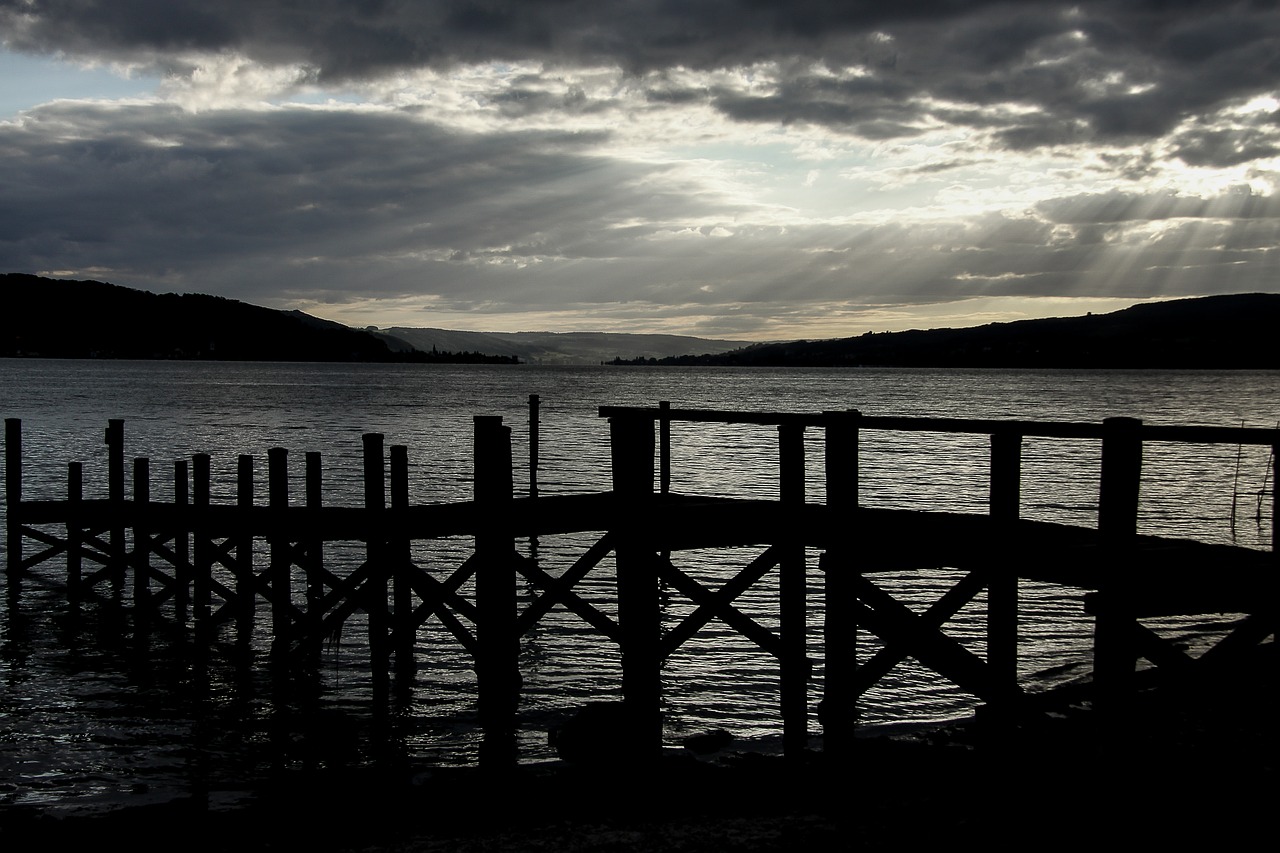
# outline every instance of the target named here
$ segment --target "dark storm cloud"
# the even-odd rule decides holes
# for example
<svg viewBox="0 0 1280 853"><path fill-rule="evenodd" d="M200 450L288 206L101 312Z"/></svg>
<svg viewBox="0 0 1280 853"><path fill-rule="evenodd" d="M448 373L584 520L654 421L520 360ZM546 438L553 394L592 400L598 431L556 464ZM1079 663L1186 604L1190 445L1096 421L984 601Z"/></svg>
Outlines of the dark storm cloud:
<svg viewBox="0 0 1280 853"><path fill-rule="evenodd" d="M31 110L20 124L0 124L0 173L7 175L0 213L0 269L114 268L124 280L163 285L168 275L184 271L172 284L210 283L220 270L223 294L240 288L377 290L376 268L451 258L457 271L471 258L586 257L607 250L613 226L625 219L702 215L706 202L671 180L659 188L639 185L663 172L663 166L637 166L590 155L601 140L591 133L530 132L483 136L449 131L397 113L310 110L234 111L184 114L175 107L95 106L65 102ZM400 275L392 291L404 294L407 281ZM448 289L449 281L441 279L425 288ZM225 274L228 266L239 270L239 283Z"/></svg>
<svg viewBox="0 0 1280 853"><path fill-rule="evenodd" d="M1186 118L1272 88L1280 77L1280 14L1273 3L1112 0L1105 2L829 2L825 0L707 0L690 4L661 0L450 0L443 2L308 0L224 0L216 4L186 0L0 0L0 28L13 48L88 57L131 59L179 69L190 50L236 52L261 62L298 64L323 81L371 78L395 69L493 61L531 60L571 66L607 65L639 73L675 68L711 69L777 62L783 77L772 91L749 94L654 88L652 99L708 99L737 121L806 122L873 139L914 135L926 119L989 128L991 117L976 108L1013 104L1035 111L1019 120L999 119L999 139L1014 149L1081 142L1142 140L1167 133ZM833 81L811 72L815 63L834 70L857 65L867 76ZM522 112L540 107L532 97L508 108ZM1190 157L1208 150L1187 148Z"/></svg>

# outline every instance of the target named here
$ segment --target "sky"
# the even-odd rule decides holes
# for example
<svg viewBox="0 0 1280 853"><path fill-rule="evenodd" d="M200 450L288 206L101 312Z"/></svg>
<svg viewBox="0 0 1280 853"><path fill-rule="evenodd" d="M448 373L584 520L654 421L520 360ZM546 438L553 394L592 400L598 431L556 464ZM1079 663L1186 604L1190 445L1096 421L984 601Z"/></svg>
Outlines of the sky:
<svg viewBox="0 0 1280 853"><path fill-rule="evenodd" d="M847 0L0 0L0 271L100 280L160 292L203 292L361 325L483 330L661 332L743 340L819 338L1116 310L1143 301L1280 288L1280 8L1274 2Z"/></svg>

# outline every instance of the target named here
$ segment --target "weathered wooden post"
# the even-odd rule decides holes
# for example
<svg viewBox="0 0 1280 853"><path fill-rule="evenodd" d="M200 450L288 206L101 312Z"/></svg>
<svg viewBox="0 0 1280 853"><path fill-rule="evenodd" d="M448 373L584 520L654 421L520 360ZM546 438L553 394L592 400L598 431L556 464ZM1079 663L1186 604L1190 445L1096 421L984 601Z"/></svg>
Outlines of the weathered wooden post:
<svg viewBox="0 0 1280 853"><path fill-rule="evenodd" d="M618 518L616 528L618 543L615 550L624 706L629 730L624 736L629 757L642 761L658 758L662 743L660 656L660 598L654 551L646 544L648 517L653 501L654 475L654 422L648 414L615 415L610 418L612 480Z"/></svg>
<svg viewBox="0 0 1280 853"><path fill-rule="evenodd" d="M381 708L389 696L388 609L388 590L389 572L385 524L386 494L386 482L384 462L384 436L379 433L367 433L362 436L364 485L364 504L368 534L366 542L366 559L370 568L364 594L364 604L366 608L372 684L376 704Z"/></svg>
<svg viewBox="0 0 1280 853"><path fill-rule="evenodd" d="M108 494L110 521L108 542L109 550L110 580L114 594L118 594L122 589L126 568L126 547L123 514L125 494L124 481L125 477L124 460L124 421L119 419L109 419L104 441L108 448Z"/></svg>
<svg viewBox="0 0 1280 853"><path fill-rule="evenodd" d="M669 401L659 401L659 493L665 495L670 494L671 468L671 452L670 413L671 405Z"/></svg>
<svg viewBox="0 0 1280 853"><path fill-rule="evenodd" d="M271 656L276 663L282 663L291 645L291 630L290 607L292 600L292 568L291 543L285 529L289 499L288 453L286 448L274 447L268 449L268 507L271 514L269 549L269 586L271 601L272 627Z"/></svg>
<svg viewBox="0 0 1280 853"><path fill-rule="evenodd" d="M68 486L67 490L68 506L66 526L67 556L67 584L68 600L74 610L78 608L83 595L83 464L79 461L68 463Z"/></svg>
<svg viewBox="0 0 1280 853"><path fill-rule="evenodd" d="M780 500L787 530L782 542L784 548L779 565L779 631L782 649L780 663L780 690L784 752L790 758L800 758L807 745L807 699L808 667L806 633L806 573L805 546L801 540L791 541L791 531L799 531L805 502L804 424L788 423L779 426Z"/></svg>
<svg viewBox="0 0 1280 853"><path fill-rule="evenodd" d="M21 419L8 417L5 421L5 448L6 470L5 488L6 502L6 575L10 596L17 591L23 558L22 515L22 436Z"/></svg>
<svg viewBox="0 0 1280 853"><path fill-rule="evenodd" d="M530 394L528 399L529 411L529 479L528 494L530 498L537 498L539 494L538 479L540 431L540 421L539 417L540 399L539 394Z"/></svg>
<svg viewBox="0 0 1280 853"><path fill-rule="evenodd" d="M175 515L174 542L174 598L175 618L180 625L186 623L190 604L190 586L192 575L190 544L191 526L189 515L189 504L190 494L188 466L187 460L179 459L174 461L174 495Z"/></svg>
<svg viewBox="0 0 1280 853"><path fill-rule="evenodd" d="M1098 593L1091 599L1095 619L1094 678L1100 706L1116 708L1123 705L1132 692L1137 654L1135 638L1136 608L1131 545L1136 535L1142 462L1142 422L1137 419L1116 417L1104 420L1103 429L1098 526L1106 547L1106 576L1100 581Z"/></svg>
<svg viewBox="0 0 1280 853"><path fill-rule="evenodd" d="M406 574L411 563L411 545L408 533L406 515L409 505L407 446L394 444L390 449L390 486L393 536L390 545L393 591L393 635L397 640L394 650L397 673L402 677L411 674L415 668L414 653L413 598L412 587Z"/></svg>
<svg viewBox="0 0 1280 853"><path fill-rule="evenodd" d="M987 664L995 684L1008 694L1011 703L1017 694L1018 618L1018 571L1013 559L1017 552L1011 540L1020 514L1021 451L1022 435L1014 430L1001 430L991 434L989 513L992 519L997 546L993 562L987 569Z"/></svg>
<svg viewBox="0 0 1280 853"><path fill-rule="evenodd" d="M323 538L320 533L322 523L319 517L322 506L322 458L320 452L313 451L305 453L305 504L307 511L304 572L306 577L306 592L308 621L309 625L319 624L324 615L319 611L324 593L324 584L322 576L323 562ZM313 650L318 655L321 649L320 637L316 635Z"/></svg>
<svg viewBox="0 0 1280 853"><path fill-rule="evenodd" d="M476 554L479 565L476 573L477 639L477 669L480 715L484 733L480 756L481 763L490 768L499 768L515 764L515 713L519 698L518 637L516 630L517 602L517 580L514 568L514 540L508 524L512 501L513 483L510 428L503 425L501 416L474 416L473 428L474 500L477 513Z"/></svg>
<svg viewBox="0 0 1280 853"><path fill-rule="evenodd" d="M134 458L133 477L134 502L132 567L133 571L133 604L135 628L141 634L150 619L149 609L151 605L150 586L150 568L151 537L149 513L150 493L149 460L143 457Z"/></svg>
<svg viewBox="0 0 1280 853"><path fill-rule="evenodd" d="M256 606L256 581L253 556L253 540L250 524L250 517L254 502L254 461L252 455L240 454L237 461L237 516L234 535L235 539L235 608L237 631L237 643L244 650L251 648Z"/></svg>
<svg viewBox="0 0 1280 853"><path fill-rule="evenodd" d="M848 537L857 531L856 513L859 497L859 411L824 412L824 467L826 499L831 540L819 563L824 579L824 694L820 709L824 753L837 758L846 756L853 742L856 698L853 687L857 667L856 646L857 639L856 594L852 581L857 570L855 551Z"/></svg>
<svg viewBox="0 0 1280 853"><path fill-rule="evenodd" d="M205 644L212 640L211 611L213 561L213 546L209 524L210 495L211 491L211 460L209 455L204 453L192 456L192 513L193 553L194 563L192 580L193 592L193 617L195 622L197 638L197 651L203 651Z"/></svg>

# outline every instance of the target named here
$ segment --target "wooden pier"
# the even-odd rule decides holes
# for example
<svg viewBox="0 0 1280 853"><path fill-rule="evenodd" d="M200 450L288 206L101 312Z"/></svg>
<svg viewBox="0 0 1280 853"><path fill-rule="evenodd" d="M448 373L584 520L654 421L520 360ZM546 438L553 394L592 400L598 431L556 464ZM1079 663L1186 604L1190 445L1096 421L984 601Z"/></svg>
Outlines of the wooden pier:
<svg viewBox="0 0 1280 853"><path fill-rule="evenodd" d="M235 502L215 505L208 454L174 462L172 502L151 500L151 461L133 459L131 493L127 495L124 423L112 420L107 427L107 498L85 499L82 463L69 463L65 498L30 500L23 492L22 422L6 420L7 580L12 604L23 582L56 583L74 609L95 601L127 611L137 632L160 621L187 628L197 648L214 649L216 637L230 634L246 648L265 633L271 640L263 655L283 675L313 665L322 645L358 611L366 614L375 700L385 699L393 668L413 668L416 634L435 619L475 661L477 706L485 735L481 761L498 765L515 761L520 639L556 606L571 612L620 648L628 751L636 761L656 755L661 747L662 663L715 618L778 661L784 747L790 755L805 750L815 706L826 751L838 753L850 746L858 698L908 656L977 697L995 718L1035 713L1036 701L1017 681L1019 582L1036 581L1087 590L1086 609L1097 620L1093 657L1095 703L1120 705L1133 688L1136 660L1144 657L1172 678L1213 670L1275 635L1280 616L1274 492L1271 551L1139 535L1137 526L1143 447L1153 441L1269 446L1280 468L1280 430L1150 426L1122 417L1095 423L872 417L849 411L796 414L673 409L664 403L652 408L603 407L611 442L612 490L598 494L539 495L534 457L527 498L515 496L510 428L498 417L474 418L474 486L470 501L410 505L408 449L373 433L363 437L363 504L324 507L320 454L306 453L303 495L290 495L289 453L281 447L267 452L267 505L253 502L257 459L239 456ZM859 438L868 431L989 435L989 511L981 514L895 510L866 505L860 494ZM777 430L778 492L772 499L709 497L671 491L671 424L752 424ZM1101 441L1097 526L1083 527L1020 519L1022 442L1026 437ZM1193 659L1142 625L1146 617L1184 613L1239 613L1234 629L1211 650ZM931 571L942 567L963 571L961 579L923 613L916 613L875 582L880 571ZM682 550L757 547L759 553L713 589L679 567ZM591 532L592 543L558 577L516 549L518 539ZM412 544L445 537L470 539L469 555L443 577L414 563ZM986 654L978 655L946 633L947 622L985 591ZM580 595L575 587L612 554L616 576L616 618ZM776 578L776 628L765 627L735 602L769 574ZM825 499L817 503L806 496L805 441L816 438L823 446ZM673 630L661 630L660 589L687 597L693 609ZM344 572L325 556L335 542L362 546L364 559ZM822 659L815 660L807 639L815 610L822 622ZM857 656L860 631L880 638L878 652ZM536 455L537 397L530 399L531 450ZM537 591L523 607L516 590L521 578ZM806 601L810 581L821 577L821 602ZM812 690L814 667L822 666L822 696ZM269 616L270 631L255 630L255 622Z"/></svg>

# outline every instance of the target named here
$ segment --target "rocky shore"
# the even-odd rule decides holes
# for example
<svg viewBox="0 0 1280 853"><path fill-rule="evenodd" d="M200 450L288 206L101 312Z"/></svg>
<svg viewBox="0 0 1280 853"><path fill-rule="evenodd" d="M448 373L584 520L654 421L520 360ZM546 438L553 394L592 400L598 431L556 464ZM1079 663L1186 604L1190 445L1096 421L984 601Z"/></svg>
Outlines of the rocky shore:
<svg viewBox="0 0 1280 853"><path fill-rule="evenodd" d="M0 812L0 842L10 849L35 842L61 849L111 840L130 849L372 851L411 853L505 853L509 851L795 851L873 850L930 845L1013 843L1051 850L1110 843L1186 849L1204 844L1219 848L1273 836L1279 789L1274 644L1268 644L1254 666L1225 678L1142 691L1125 710L1106 715L1080 703L1016 725L993 725L979 718L957 726L905 736L860 739L846 761L830 762L818 751L795 762L774 756L727 751L710 760L675 755L644 771L555 765L523 766L502 776L475 770L437 771L406 777L385 771L288 779L233 809L178 802L68 820L32 812Z"/></svg>

